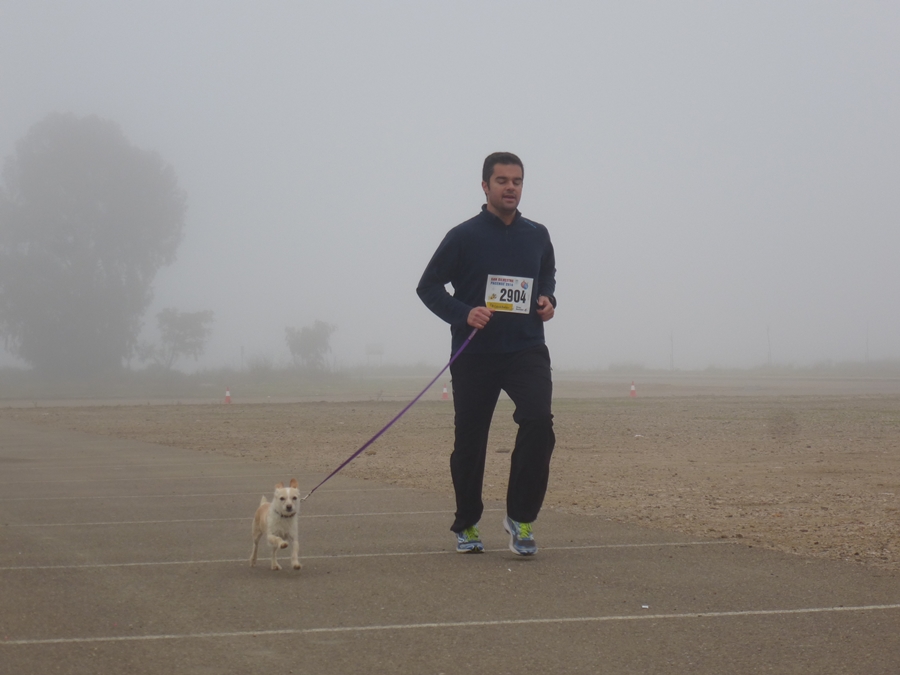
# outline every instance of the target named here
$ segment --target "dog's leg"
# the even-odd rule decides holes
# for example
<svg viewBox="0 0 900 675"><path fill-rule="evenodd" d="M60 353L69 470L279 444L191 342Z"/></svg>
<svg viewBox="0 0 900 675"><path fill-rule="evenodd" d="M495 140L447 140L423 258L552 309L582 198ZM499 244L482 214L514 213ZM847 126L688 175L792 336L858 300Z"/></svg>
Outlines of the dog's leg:
<svg viewBox="0 0 900 675"><path fill-rule="evenodd" d="M283 549L288 547L288 542L281 538L275 535L268 535L267 538L268 542L273 548L278 549Z"/></svg>
<svg viewBox="0 0 900 675"><path fill-rule="evenodd" d="M277 561L277 553L279 549L287 548L288 543L279 537L274 535L268 535L267 540L272 549L271 569L276 571L281 569L280 565Z"/></svg>
<svg viewBox="0 0 900 675"><path fill-rule="evenodd" d="M252 528L252 532L253 546L251 556L249 563L251 567L255 566L257 559L259 542L267 527L267 519L270 506L265 496L262 496L259 507L255 513Z"/></svg>
<svg viewBox="0 0 900 675"><path fill-rule="evenodd" d="M252 551L249 563L251 567L255 566L257 560L258 550L258 545L262 535L262 532L255 532L254 530L254 534Z"/></svg>
<svg viewBox="0 0 900 675"><path fill-rule="evenodd" d="M292 543L292 555L291 559L293 568L295 570L300 570L302 566L299 560L299 542L296 538Z"/></svg>

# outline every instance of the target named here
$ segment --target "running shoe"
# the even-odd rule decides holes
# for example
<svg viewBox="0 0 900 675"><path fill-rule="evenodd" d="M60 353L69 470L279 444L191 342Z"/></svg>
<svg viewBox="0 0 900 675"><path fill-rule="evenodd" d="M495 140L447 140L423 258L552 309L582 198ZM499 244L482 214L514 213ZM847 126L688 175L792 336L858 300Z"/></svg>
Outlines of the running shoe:
<svg viewBox="0 0 900 675"><path fill-rule="evenodd" d="M521 556L528 556L536 554L538 549L533 534L532 523L521 523L513 520L507 515L504 520L504 527L506 532L510 534L510 542L509 547L512 552Z"/></svg>
<svg viewBox="0 0 900 675"><path fill-rule="evenodd" d="M467 528L456 534L457 540L456 551L459 553L480 553L484 551L484 547L481 541L477 524Z"/></svg>

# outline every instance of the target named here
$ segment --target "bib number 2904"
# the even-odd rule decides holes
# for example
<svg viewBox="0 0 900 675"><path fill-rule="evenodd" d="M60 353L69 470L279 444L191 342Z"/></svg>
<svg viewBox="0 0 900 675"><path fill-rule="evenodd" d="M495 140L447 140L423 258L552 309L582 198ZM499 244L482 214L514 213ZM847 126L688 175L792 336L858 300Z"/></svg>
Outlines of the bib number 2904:
<svg viewBox="0 0 900 675"><path fill-rule="evenodd" d="M495 311L529 314L531 310L531 301L533 286L533 279L500 275L488 275L486 287L485 300L486 307Z"/></svg>
<svg viewBox="0 0 900 675"><path fill-rule="evenodd" d="M503 303L509 303L522 304L527 300L528 296L527 291L515 289L502 288L499 293L499 301Z"/></svg>

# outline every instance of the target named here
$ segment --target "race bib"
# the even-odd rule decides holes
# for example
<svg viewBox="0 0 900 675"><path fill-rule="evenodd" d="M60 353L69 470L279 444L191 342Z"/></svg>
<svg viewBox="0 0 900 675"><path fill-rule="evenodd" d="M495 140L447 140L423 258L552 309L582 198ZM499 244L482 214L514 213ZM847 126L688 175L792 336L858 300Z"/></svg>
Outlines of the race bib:
<svg viewBox="0 0 900 675"><path fill-rule="evenodd" d="M498 311L529 314L531 310L531 299L533 280L529 278L495 275L488 275L486 289L485 304L488 309Z"/></svg>

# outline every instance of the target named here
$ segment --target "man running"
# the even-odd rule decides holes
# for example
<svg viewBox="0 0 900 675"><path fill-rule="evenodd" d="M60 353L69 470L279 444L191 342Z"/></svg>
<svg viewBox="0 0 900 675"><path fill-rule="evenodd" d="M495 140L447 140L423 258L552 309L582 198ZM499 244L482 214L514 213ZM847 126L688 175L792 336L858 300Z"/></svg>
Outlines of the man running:
<svg viewBox="0 0 900 675"><path fill-rule="evenodd" d="M489 431L493 413L502 389L516 405L513 417L519 428L511 460L504 528L510 536L510 550L525 557L537 553L533 529L547 490L550 460L555 443L551 410L552 386L550 356L545 344L543 324L555 316L555 254L546 227L524 218L518 210L524 175L523 162L514 154L501 152L488 155L483 164L482 186L487 202L477 216L449 230L422 275L416 292L427 307L451 326L452 354L463 344L475 327L478 331L471 343L450 367L455 413L455 443L449 464L456 497L456 514L451 530L456 533L458 553L478 553L484 550L478 526L483 513L482 488ZM453 296L444 288L452 283Z"/></svg>

